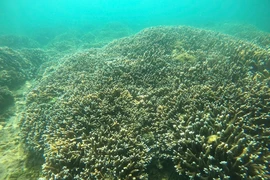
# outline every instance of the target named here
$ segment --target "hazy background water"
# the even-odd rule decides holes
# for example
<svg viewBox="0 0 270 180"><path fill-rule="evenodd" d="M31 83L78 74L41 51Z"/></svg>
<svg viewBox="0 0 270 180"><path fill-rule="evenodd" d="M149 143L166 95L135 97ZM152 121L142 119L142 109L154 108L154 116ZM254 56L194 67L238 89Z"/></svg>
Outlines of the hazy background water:
<svg viewBox="0 0 270 180"><path fill-rule="evenodd" d="M125 24L134 29L139 30L145 27L157 25L190 25L200 27L217 26L221 23L244 23L251 24L265 31L270 31L270 0L177 0L88 0L0 0L0 34L22 34L26 35L43 30L56 30L63 31L73 29L78 29L88 31L95 27L100 26L109 22L117 22Z"/></svg>

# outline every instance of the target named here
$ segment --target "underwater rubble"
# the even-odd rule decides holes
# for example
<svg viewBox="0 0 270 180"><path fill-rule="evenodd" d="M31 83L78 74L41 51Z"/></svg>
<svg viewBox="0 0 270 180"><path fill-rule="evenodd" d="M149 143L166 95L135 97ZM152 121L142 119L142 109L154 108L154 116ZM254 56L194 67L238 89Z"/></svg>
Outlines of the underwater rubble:
<svg viewBox="0 0 270 180"><path fill-rule="evenodd" d="M252 43L240 40L230 36L215 32L183 26L175 27L163 27L148 28L133 36L116 40L101 49L92 49L67 56L49 75L41 79L39 83L27 96L26 109L20 123L22 137L29 150L38 154L40 158L44 157L42 168L43 177L49 179L192 179L269 179L269 168L270 154L269 150L270 92L269 88L270 78L270 52Z"/></svg>

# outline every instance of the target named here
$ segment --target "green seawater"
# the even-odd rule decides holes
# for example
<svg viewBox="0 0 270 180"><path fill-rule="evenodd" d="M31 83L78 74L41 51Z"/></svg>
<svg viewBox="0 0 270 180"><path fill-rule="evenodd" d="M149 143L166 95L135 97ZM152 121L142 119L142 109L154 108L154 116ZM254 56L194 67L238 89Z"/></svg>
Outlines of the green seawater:
<svg viewBox="0 0 270 180"><path fill-rule="evenodd" d="M162 25L187 25L203 27L207 27L218 26L223 23L241 23L251 24L265 31L270 31L270 26L269 22L270 16L270 2L267 0L240 0L236 1L230 0L225 1L221 0L184 0L180 1L170 0L93 0L90 1L86 0L41 0L37 1L33 0L1 0L0 5L0 34L7 34L39 34L45 38L49 38L54 35L60 32L64 32L68 30L78 29L84 31L90 31L109 22L115 22L122 23L136 30L151 26Z"/></svg>

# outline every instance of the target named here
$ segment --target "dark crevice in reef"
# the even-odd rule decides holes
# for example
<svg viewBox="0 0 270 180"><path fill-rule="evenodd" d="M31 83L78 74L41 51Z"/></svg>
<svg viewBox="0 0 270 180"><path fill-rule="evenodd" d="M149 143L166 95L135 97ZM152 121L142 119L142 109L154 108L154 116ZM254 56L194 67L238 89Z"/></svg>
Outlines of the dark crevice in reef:
<svg viewBox="0 0 270 180"><path fill-rule="evenodd" d="M188 178L187 176L179 175L176 171L174 164L171 159L159 159L155 158L147 165L146 172L148 175L148 179L151 180L165 180L163 179L170 180L180 180L178 179L188 180Z"/></svg>

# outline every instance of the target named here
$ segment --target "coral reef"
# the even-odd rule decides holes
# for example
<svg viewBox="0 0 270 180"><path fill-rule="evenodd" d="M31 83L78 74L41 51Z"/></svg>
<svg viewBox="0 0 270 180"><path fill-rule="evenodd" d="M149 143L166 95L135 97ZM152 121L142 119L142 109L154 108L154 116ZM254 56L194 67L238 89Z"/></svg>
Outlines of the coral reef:
<svg viewBox="0 0 270 180"><path fill-rule="evenodd" d="M129 35L133 32L128 27L120 23L114 22L115 23L110 23L106 24L103 26L99 27L91 28L91 30L86 32L82 31L71 30L62 34L55 36L51 41L50 40L46 46L47 50L48 49L54 50L59 53L74 53L78 51L80 48L80 50L92 48L100 48L107 44L111 41L115 39L124 37Z"/></svg>
<svg viewBox="0 0 270 180"><path fill-rule="evenodd" d="M24 36L12 35L1 35L0 38L0 46L6 46L10 48L18 49L23 48L38 48L40 46L39 43L34 40Z"/></svg>
<svg viewBox="0 0 270 180"><path fill-rule="evenodd" d="M14 102L14 98L12 94L6 86L1 86L0 89L0 113L6 108L13 104Z"/></svg>
<svg viewBox="0 0 270 180"><path fill-rule="evenodd" d="M50 60L44 51L43 51L39 49L23 49L19 51L16 51L10 48L4 47L0 47L0 85L2 86L6 86L10 89L20 87L18 86L22 84L27 80L32 79L37 71L40 65L46 61Z"/></svg>
<svg viewBox="0 0 270 180"><path fill-rule="evenodd" d="M109 42L113 40L114 39L116 39L128 36L134 33L133 32L128 26L119 22L111 22L104 25L104 26L100 28L95 30L94 33L95 35L96 33L96 39L97 37L98 41L102 41Z"/></svg>
<svg viewBox="0 0 270 180"><path fill-rule="evenodd" d="M79 48L79 47L82 43L82 42L79 38L79 34L76 32L67 32L69 33L64 33L57 36L51 41L48 43L47 48L56 50L58 52L63 52L70 51L74 52L75 50Z"/></svg>
<svg viewBox="0 0 270 180"><path fill-rule="evenodd" d="M241 39L254 43L263 48L270 50L270 34L266 32L260 30L256 28L256 27L249 24L235 24L225 23L223 24L218 24L218 26L211 27L212 30L218 31L224 33L229 34Z"/></svg>
<svg viewBox="0 0 270 180"><path fill-rule="evenodd" d="M51 60L47 52L40 49L26 49L28 48L18 50L14 50L10 48L6 47L0 47L0 119L6 121L12 112L7 109L14 103L15 94L12 92L23 86L26 81L35 78L41 64Z"/></svg>
<svg viewBox="0 0 270 180"><path fill-rule="evenodd" d="M30 61L32 65L36 67L36 69L44 63L49 61L53 59L52 58L50 58L54 56L50 56L49 52L45 51L41 49L35 48L36 49L32 48L33 49L24 48L19 51L22 56Z"/></svg>
<svg viewBox="0 0 270 180"><path fill-rule="evenodd" d="M44 178L51 179L187 179L269 179L269 165L270 157L269 148L270 92L269 87L270 53L254 44L236 39L232 37L218 33L189 27L158 27L146 29L133 36L114 41L101 49L92 49L65 57L54 70L45 77L41 79L39 84L27 95L27 107L21 121L21 134L29 149L38 153L46 159L42 167Z"/></svg>
<svg viewBox="0 0 270 180"><path fill-rule="evenodd" d="M7 86L11 88L18 85L19 84L24 82L27 78L32 73L31 68L33 68L30 61L29 61L20 55L20 53L16 51L9 48L0 48L0 85L3 86Z"/></svg>
<svg viewBox="0 0 270 180"><path fill-rule="evenodd" d="M21 113L24 112L25 98L24 94L27 92L30 85L29 80L24 85L15 90L10 91L6 88L0 87L0 94L2 94L4 90L8 97L5 97L4 102L1 96L0 97L0 133L0 179L10 180L13 179L38 179L40 171L40 165L44 162L42 157L40 163L36 156L25 151L24 145L19 135L20 129L18 125ZM2 102L6 108L8 104L13 104L7 109L3 109L1 105Z"/></svg>

